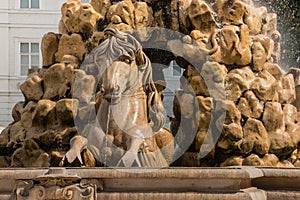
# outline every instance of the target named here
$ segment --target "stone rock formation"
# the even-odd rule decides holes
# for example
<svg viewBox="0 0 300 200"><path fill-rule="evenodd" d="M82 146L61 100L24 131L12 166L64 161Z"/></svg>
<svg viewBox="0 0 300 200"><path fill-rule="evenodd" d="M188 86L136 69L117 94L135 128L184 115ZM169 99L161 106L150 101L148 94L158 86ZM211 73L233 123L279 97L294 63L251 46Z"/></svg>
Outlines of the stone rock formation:
<svg viewBox="0 0 300 200"><path fill-rule="evenodd" d="M255 7L252 0L218 0L214 1L194 0L190 1L178 0L159 0L137 1L131 0L93 0L89 3L83 3L79 0L68 0L61 7L62 16L59 25L59 33L46 33L42 39L41 47L43 62L41 69L28 75L27 79L20 87L25 100L16 104L12 111L13 121L0 135L1 162L1 166L26 167L41 167L58 166L63 158L70 158L68 151L77 141L74 136L88 137L90 132L101 133L100 129L89 124L90 119L104 118L98 113L104 98L104 91L97 76L99 68L94 68L87 64L96 47L106 41L110 34L103 34L109 28L130 33L142 44L157 44L163 51L155 47L145 50L145 54L153 62L167 64L174 59L184 71L180 81L180 87L176 92L173 104L174 118L171 119L171 133L164 129L159 130L155 137L148 141L152 149L159 148L169 165L172 161L174 166L221 166L242 165L287 167L300 166L300 114L300 69L292 68L286 73L280 67L280 34L277 30L277 17L275 13L269 13L265 7ZM124 149L103 148L104 155L111 158L111 162L116 162L113 157L120 157L127 146L128 137L121 134L120 130L114 129L106 138L97 142L111 142ZM80 154L63 164L70 166L102 166L106 163L98 162L89 151L83 150ZM138 59L133 62L144 63L146 58L139 56L138 52L125 52L130 55L134 53ZM181 36L177 37L175 33L169 34L161 28L165 28L180 32ZM156 85L165 81L162 75L156 79ZM153 65L153 71L162 73L162 69ZM129 64L134 60L121 58ZM105 64L106 60L98 60L94 62ZM111 119L110 126L117 126ZM160 94L165 85L161 84ZM158 106L150 109L161 110ZM76 120L82 122L76 126Z"/></svg>

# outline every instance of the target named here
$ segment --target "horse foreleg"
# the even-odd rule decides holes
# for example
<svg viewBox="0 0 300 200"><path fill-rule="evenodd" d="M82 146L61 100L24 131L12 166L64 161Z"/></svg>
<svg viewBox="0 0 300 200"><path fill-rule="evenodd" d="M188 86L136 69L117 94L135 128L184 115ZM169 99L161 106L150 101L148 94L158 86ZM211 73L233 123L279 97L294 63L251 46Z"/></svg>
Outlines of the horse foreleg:
<svg viewBox="0 0 300 200"><path fill-rule="evenodd" d="M73 163L77 157L81 164L83 164L83 162L81 156L81 152L85 149L87 148L87 144L88 142L87 138L84 137L80 135L77 135L72 138L70 142L70 148L61 161L59 165L62 166L64 165L65 159L67 159L68 163Z"/></svg>
<svg viewBox="0 0 300 200"><path fill-rule="evenodd" d="M143 143L144 140L141 138L132 138L130 143L130 147L129 148L122 157L117 164L117 167L123 166L122 165L123 162L124 167L132 167L135 161L138 167L142 167L142 166L138 157L138 153L140 148Z"/></svg>
<svg viewBox="0 0 300 200"><path fill-rule="evenodd" d="M122 157L117 164L116 168L117 167L128 167L128 168L133 166L134 162L136 162L137 166L138 167L142 167L141 163L140 162L138 157L138 153L136 152L131 152L127 151Z"/></svg>

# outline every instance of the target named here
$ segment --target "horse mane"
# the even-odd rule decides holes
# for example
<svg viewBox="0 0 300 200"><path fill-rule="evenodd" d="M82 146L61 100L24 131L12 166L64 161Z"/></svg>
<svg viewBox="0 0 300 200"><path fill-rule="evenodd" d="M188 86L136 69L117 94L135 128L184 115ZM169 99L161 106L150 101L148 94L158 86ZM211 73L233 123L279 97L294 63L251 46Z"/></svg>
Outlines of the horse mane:
<svg viewBox="0 0 300 200"><path fill-rule="evenodd" d="M133 36L127 33L121 32L116 29L112 28L104 29L104 33L108 38L105 40L87 56L82 64L83 68L91 68L95 67L98 69L92 71L97 71L97 80L99 81L106 68L113 62L119 59L120 56L125 55L135 60L139 70L143 73L142 81L142 85L147 97L147 105L148 111L147 115L153 131L156 132L163 127L165 122L165 118L163 114L164 110L160 95L157 91L155 84L152 77L152 68L150 60L142 50L142 46Z"/></svg>

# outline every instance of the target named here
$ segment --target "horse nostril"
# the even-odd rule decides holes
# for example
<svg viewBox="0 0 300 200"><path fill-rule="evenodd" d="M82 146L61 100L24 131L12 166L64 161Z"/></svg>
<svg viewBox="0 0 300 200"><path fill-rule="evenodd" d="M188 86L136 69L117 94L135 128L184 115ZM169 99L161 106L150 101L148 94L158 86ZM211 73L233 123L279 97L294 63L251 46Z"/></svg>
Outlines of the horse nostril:
<svg viewBox="0 0 300 200"><path fill-rule="evenodd" d="M104 88L102 86L100 89L100 93L104 94L105 92Z"/></svg>

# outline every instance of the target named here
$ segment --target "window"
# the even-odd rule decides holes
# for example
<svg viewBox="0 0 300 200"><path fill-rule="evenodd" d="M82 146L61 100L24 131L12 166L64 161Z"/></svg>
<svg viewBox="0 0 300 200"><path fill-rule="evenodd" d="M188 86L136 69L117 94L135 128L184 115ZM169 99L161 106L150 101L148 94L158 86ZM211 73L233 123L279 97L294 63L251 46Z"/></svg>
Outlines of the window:
<svg viewBox="0 0 300 200"><path fill-rule="evenodd" d="M32 8L34 9L39 8L39 0L20 0L20 8Z"/></svg>
<svg viewBox="0 0 300 200"><path fill-rule="evenodd" d="M173 62L173 76L181 76L182 74L182 70L180 66L174 61Z"/></svg>
<svg viewBox="0 0 300 200"><path fill-rule="evenodd" d="M20 43L20 58L21 72L21 76L26 76L28 72L28 69L33 69L37 70L39 67L39 43Z"/></svg>

